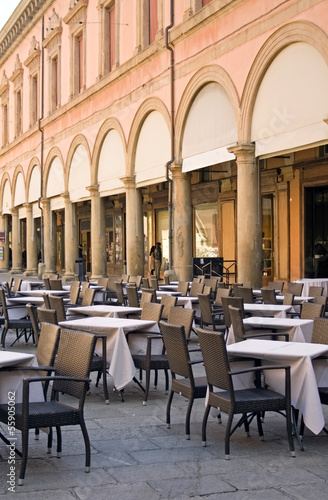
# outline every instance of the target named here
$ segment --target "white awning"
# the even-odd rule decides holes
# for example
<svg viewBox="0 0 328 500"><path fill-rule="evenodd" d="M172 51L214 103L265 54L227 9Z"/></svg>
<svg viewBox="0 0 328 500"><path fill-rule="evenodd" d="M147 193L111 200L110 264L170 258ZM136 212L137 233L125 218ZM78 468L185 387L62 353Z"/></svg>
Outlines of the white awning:
<svg viewBox="0 0 328 500"><path fill-rule="evenodd" d="M233 146L232 144L227 147L218 148L214 150L205 152L188 158L183 159L182 167L182 171L185 172L191 171L224 162L229 161L235 159L235 154L228 152L228 147Z"/></svg>
<svg viewBox="0 0 328 500"><path fill-rule="evenodd" d="M323 122L328 116L328 66L319 52L313 47L308 44L299 42L289 46L279 53L268 69L261 83L255 103L252 123L251 138L255 145L255 153L257 157L263 157L287 151L291 151L328 142L328 125Z"/></svg>

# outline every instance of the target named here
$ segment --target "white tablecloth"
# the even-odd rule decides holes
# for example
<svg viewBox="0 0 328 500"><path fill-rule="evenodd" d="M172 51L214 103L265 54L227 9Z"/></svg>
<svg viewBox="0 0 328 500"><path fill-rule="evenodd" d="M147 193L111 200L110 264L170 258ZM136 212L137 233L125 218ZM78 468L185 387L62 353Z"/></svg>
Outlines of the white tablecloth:
<svg viewBox="0 0 328 500"><path fill-rule="evenodd" d="M286 313L294 308L292 306L282 305L269 304L245 303L244 308L245 312L249 313L255 316L272 316L278 318L286 318Z"/></svg>
<svg viewBox="0 0 328 500"><path fill-rule="evenodd" d="M272 329L280 330L284 332L289 333L289 341L300 342L311 342L312 337L313 325L313 320L309 320L293 318L281 318L259 317L250 317L244 319L244 324L254 328L269 329L274 328Z"/></svg>
<svg viewBox="0 0 328 500"><path fill-rule="evenodd" d="M137 314L141 313L142 309L143 308L126 306L104 305L94 305L92 306L83 306L71 308L68 309L68 313L73 314L79 314L87 316L96 316L116 318L122 317L126 317L127 314Z"/></svg>
<svg viewBox="0 0 328 500"><path fill-rule="evenodd" d="M313 344L293 342L283 342L277 341L248 339L248 340L230 345L227 348L229 354L246 357L249 356L264 360L262 364L267 364L271 363L289 365L291 368L291 395L292 405L301 411L303 415L305 424L311 431L317 434L321 431L324 426L324 419L319 394L317 388L317 375L320 380L321 385L328 386L328 364L327 360L317 360L312 364L312 359L323 354L328 354L328 346L320 344ZM278 371L268 371L265 375L265 381L275 390L284 394L284 374L282 370Z"/></svg>
<svg viewBox="0 0 328 500"><path fill-rule="evenodd" d="M70 293L70 291L65 289L61 290L47 290L43 289L45 290L21 290L17 292L17 295L24 296L28 296L33 297L31 296L38 297L36 296L42 297L43 294L48 294L62 296L68 296Z"/></svg>
<svg viewBox="0 0 328 500"><path fill-rule="evenodd" d="M154 332L159 333L159 327L155 321L132 319L101 317L87 317L85 318L60 322L59 325L63 328L68 328L85 331L95 334L107 335L107 340L106 344L107 348L107 358L110 362L109 373L113 377L115 387L119 390L123 389L134 377L136 371L131 354L144 353L146 349L146 335L141 333L131 335L128 343L125 335L129 332L141 330L149 333ZM155 352L160 352L162 346L162 342L160 339L154 343ZM101 347L97 342L96 351L101 356Z"/></svg>
<svg viewBox="0 0 328 500"><path fill-rule="evenodd" d="M304 296L308 296L309 294L309 287L312 286L324 287L323 295L328 295L328 278L315 278L317 279L311 278L305 278L303 279L293 281L297 283L302 283L304 284L302 294Z"/></svg>
<svg viewBox="0 0 328 500"><path fill-rule="evenodd" d="M199 305L199 301L197 297L184 296L180 296L178 297L177 298L177 305L182 306L187 309L194 309L195 311L195 316L200 317L201 315L200 307Z"/></svg>
<svg viewBox="0 0 328 500"><path fill-rule="evenodd" d="M9 392L15 393L15 402L18 403L22 401L22 388L23 384L22 381L24 377L26 378L35 376L38 372L25 370L5 371L0 370L0 403L4 404L8 403ZM31 354L7 351L0 351L0 368L12 366L38 366L35 356ZM30 402L44 401L42 385L41 382L36 382L30 385Z"/></svg>

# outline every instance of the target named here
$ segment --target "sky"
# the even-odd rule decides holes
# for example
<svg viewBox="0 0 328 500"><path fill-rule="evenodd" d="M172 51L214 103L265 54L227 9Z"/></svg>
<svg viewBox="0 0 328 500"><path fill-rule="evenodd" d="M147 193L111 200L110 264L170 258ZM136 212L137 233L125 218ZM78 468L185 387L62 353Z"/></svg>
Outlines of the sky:
<svg viewBox="0 0 328 500"><path fill-rule="evenodd" d="M0 30L1 30L17 6L20 2L20 0L0 0Z"/></svg>

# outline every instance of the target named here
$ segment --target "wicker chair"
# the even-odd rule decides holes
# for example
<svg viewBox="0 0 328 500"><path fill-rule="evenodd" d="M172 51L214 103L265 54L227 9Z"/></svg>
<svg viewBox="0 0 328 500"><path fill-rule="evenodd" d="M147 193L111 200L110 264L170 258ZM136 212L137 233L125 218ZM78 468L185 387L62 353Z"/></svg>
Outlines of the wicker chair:
<svg viewBox="0 0 328 500"><path fill-rule="evenodd" d="M146 277L142 277L141 287L146 288L150 288L149 279Z"/></svg>
<svg viewBox="0 0 328 500"><path fill-rule="evenodd" d="M115 282L115 285L117 297L117 301L118 305L126 305L126 296L124 295L123 286L121 281L117 282Z"/></svg>
<svg viewBox="0 0 328 500"><path fill-rule="evenodd" d="M259 366L233 372L231 370L223 334L197 329L198 337L203 356L209 390L209 394L203 419L202 428L202 438L203 446L206 446L206 430L208 417L211 407L218 408L228 415L225 437L225 459L230 460L230 437L234 431L244 424L246 432L249 433L249 420L256 416L259 435L263 439L263 432L261 420L261 413L269 411L274 411L280 413L285 412L286 420L286 428L291 455L295 457L295 451L292 432L290 372L290 366ZM235 390L233 383L233 375L240 373L255 372L256 380L260 380L259 374L264 370L285 370L285 394L281 394L257 384L254 388ZM233 419L236 414L242 415L237 424L232 428Z"/></svg>
<svg viewBox="0 0 328 500"><path fill-rule="evenodd" d="M189 283L186 281L179 281L178 284L177 291L182 293L182 296L187 296L189 287Z"/></svg>
<svg viewBox="0 0 328 500"><path fill-rule="evenodd" d="M270 337L270 339L276 339L282 337L287 341L289 340L289 334L284 332L277 332L265 330L258 329L250 330L246 330L243 321L243 314L242 309L229 305L230 316L235 342L239 342L245 340L249 338L253 338L260 337L258 338L266 337Z"/></svg>
<svg viewBox="0 0 328 500"><path fill-rule="evenodd" d="M161 318L167 320L171 308L175 308L177 300L177 298L176 296L164 295L161 298L160 303L164 306L162 311L162 315Z"/></svg>
<svg viewBox="0 0 328 500"><path fill-rule="evenodd" d="M170 309L167 321L171 324L179 325L183 325L187 343L190 339L191 333L193 325L195 314L195 309L187 309L178 307L174 307Z"/></svg>
<svg viewBox="0 0 328 500"><path fill-rule="evenodd" d="M188 349L186 335L183 325L172 324L161 321L160 326L164 341L172 379L171 387L166 410L166 420L167 428L170 428L171 418L170 419L171 406L174 394L179 394L188 399L188 404L185 422L185 428L186 438L190 440L190 417L193 405L195 399L201 398L205 398L207 389L207 380L205 375L200 377L194 377L192 365L196 363L202 363L203 360L191 362L190 353Z"/></svg>
<svg viewBox="0 0 328 500"><path fill-rule="evenodd" d="M202 294L204 290L204 283L196 282L192 282L189 292L189 296L193 297L197 297L198 294Z"/></svg>
<svg viewBox="0 0 328 500"><path fill-rule="evenodd" d="M300 318L303 319L312 319L312 320L317 317L323 316L324 312L324 306L325 305L316 303L304 302L302 305L301 313Z"/></svg>
<svg viewBox="0 0 328 500"><path fill-rule="evenodd" d="M328 345L328 318L320 317L316 317L313 321L313 330L311 342L313 343L326 344ZM320 398L322 404L328 405L328 387L318 387L319 394ZM304 433L305 426L303 418L301 420L300 429L299 433L300 437L303 437ZM328 429L324 426L323 431L328 434Z"/></svg>
<svg viewBox="0 0 328 500"><path fill-rule="evenodd" d="M254 298L253 291L252 287L248 287L240 286L242 287L238 287L238 297L242 297L244 301L244 303L254 303Z"/></svg>
<svg viewBox="0 0 328 500"><path fill-rule="evenodd" d="M198 294L198 298L200 307L201 315L201 328L208 327L214 330L219 331L219 330L224 331L226 330L226 326L223 322L222 317L222 312L215 309L212 305L210 295L206 294Z"/></svg>
<svg viewBox="0 0 328 500"><path fill-rule="evenodd" d="M19 278L15 278L12 285L11 289L12 293L12 297L13 296L17 295L17 292L21 289L21 285L23 280Z"/></svg>
<svg viewBox="0 0 328 500"><path fill-rule="evenodd" d="M314 303L321 304L324 306L323 312L323 316L327 316L326 315L328 308L328 296L324 295L320 296L314 296Z"/></svg>
<svg viewBox="0 0 328 500"><path fill-rule="evenodd" d="M318 296L322 296L323 294L324 287L320 286L309 286L309 296L312 297Z"/></svg>
<svg viewBox="0 0 328 500"><path fill-rule="evenodd" d="M231 305L234 307L241 309L243 314L243 318L245 316L244 309L244 302L242 298L240 297L222 296L221 298L223 313L224 319L224 323L226 327L227 331L228 331L231 326L231 322L230 311L229 306Z"/></svg>
<svg viewBox="0 0 328 500"><path fill-rule="evenodd" d="M140 382L142 379L142 371L146 371L146 384L145 389L137 379L133 379L144 391L143 406L147 405L150 383L150 372L155 370L155 389L157 386L157 370L164 370L166 383L166 391L168 391L169 383L168 372L169 368L167 356L163 351L161 354L152 354L152 341L155 340L158 342L159 336L158 334L151 334L148 332L143 332L145 336L146 334L147 342L146 354L133 354L132 356L136 369L139 369L140 375ZM141 315L141 319L155 321L159 323L164 305L150 302L144 304ZM128 341L134 334L140 335L142 332L138 331L136 332L129 332L127 337Z"/></svg>
<svg viewBox="0 0 328 500"><path fill-rule="evenodd" d="M152 288L156 290L158 290L158 278L155 276L150 276L150 288Z"/></svg>
<svg viewBox="0 0 328 500"><path fill-rule="evenodd" d="M261 288L261 294L263 301L264 304L277 304L276 295L275 289L269 288Z"/></svg>
<svg viewBox="0 0 328 500"><path fill-rule="evenodd" d="M54 324L58 324L57 311L54 309L48 309L40 307L38 307L37 310L37 315L39 323L42 327L43 322Z"/></svg>
<svg viewBox="0 0 328 500"><path fill-rule="evenodd" d="M89 473L91 457L90 443L84 419L84 403L89 384L89 377L91 361L95 346L96 337L88 333L62 329L61 331L55 367L54 376L29 378L23 380L23 402L15 404L15 427L22 432L22 457L18 484L23 485L28 455L28 444L29 430L42 427L49 428L56 427L57 437L57 457L61 456L61 426L68 425L79 425L82 431L85 445L85 470ZM29 388L31 383L41 380L52 381L51 399L47 401L34 403L29 401ZM78 407L69 405L66 401L63 405L59 399L63 392L66 398L70 396L78 400ZM0 421L8 423L8 405L3 403L0 407ZM51 448L52 442L52 433L50 430L47 447Z"/></svg>
<svg viewBox="0 0 328 500"><path fill-rule="evenodd" d="M65 306L64 304L63 297L53 295L49 294L48 296L50 304L50 309L56 310L58 322L67 320Z"/></svg>
<svg viewBox="0 0 328 500"><path fill-rule="evenodd" d="M294 294L292 293L287 292L284 294L283 305L293 305L294 301Z"/></svg>
<svg viewBox="0 0 328 500"><path fill-rule="evenodd" d="M147 292L142 292L140 302L139 307L143 308L144 304L148 302L152 302L153 300L153 293Z"/></svg>
<svg viewBox="0 0 328 500"><path fill-rule="evenodd" d="M31 336L35 345L35 341L36 342L30 318L28 317L16 319L10 317L10 311L18 310L21 306L11 305L7 305L7 301L4 290L0 287L0 300L4 319L2 332L1 339L1 344L3 349L5 349L5 344L6 336L9 330L16 330L16 338L11 345L12 346L23 337L24 337L26 344Z"/></svg>
<svg viewBox="0 0 328 500"><path fill-rule="evenodd" d="M157 303L157 297L156 290L152 288L146 288L142 287L141 289L142 295L146 292L146 293L150 293L152 296L151 302Z"/></svg>
<svg viewBox="0 0 328 500"><path fill-rule="evenodd" d="M44 283L44 286L46 290L50 290L51 289L50 286L50 281L48 277L44 277L43 279Z"/></svg>
<svg viewBox="0 0 328 500"><path fill-rule="evenodd" d="M50 287L51 290L63 290L62 284L62 280L60 279L49 279Z"/></svg>
<svg viewBox="0 0 328 500"><path fill-rule="evenodd" d="M30 319L33 331L34 338L36 346L38 346L39 339L40 333L40 328L38 320L37 311L37 306L31 304L27 304L26 307L29 319Z"/></svg>
<svg viewBox="0 0 328 500"><path fill-rule="evenodd" d="M292 282L294 283L287 283L287 293L291 293L297 296L301 296L303 291L304 283L296 283Z"/></svg>
<svg viewBox="0 0 328 500"><path fill-rule="evenodd" d="M72 281L70 285L70 295L69 297L71 306L72 305L76 305L79 303L80 291L80 281Z"/></svg>
<svg viewBox="0 0 328 500"><path fill-rule="evenodd" d="M269 282L268 283L268 288L271 289L277 290L281 293L283 292L284 282L282 281L271 281Z"/></svg>
<svg viewBox="0 0 328 500"><path fill-rule="evenodd" d="M49 294L47 293L43 293L42 296L44 302L44 306L46 309L50 309L51 307L50 308Z"/></svg>
<svg viewBox="0 0 328 500"><path fill-rule="evenodd" d="M129 306L132 307L139 307L139 299L137 286L133 285L127 285L126 287L127 301Z"/></svg>
<svg viewBox="0 0 328 500"><path fill-rule="evenodd" d="M89 288L85 290L82 300L82 306L89 306L93 305L94 298L96 290L95 288Z"/></svg>

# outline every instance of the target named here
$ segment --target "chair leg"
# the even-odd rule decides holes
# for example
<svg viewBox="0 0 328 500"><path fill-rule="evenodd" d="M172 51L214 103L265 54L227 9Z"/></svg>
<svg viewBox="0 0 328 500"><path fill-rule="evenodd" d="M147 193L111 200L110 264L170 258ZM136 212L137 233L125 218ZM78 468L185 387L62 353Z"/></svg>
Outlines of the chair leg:
<svg viewBox="0 0 328 500"><path fill-rule="evenodd" d="M85 464L85 472L90 472L91 456L91 451L90 442L86 426L84 420L80 422L80 426L82 431L83 436L85 445L85 457L86 455Z"/></svg>
<svg viewBox="0 0 328 500"><path fill-rule="evenodd" d="M230 460L230 439L231 429L233 418L234 417L233 413L230 413L228 419L225 436L225 458L226 460Z"/></svg>
<svg viewBox="0 0 328 500"><path fill-rule="evenodd" d="M29 429L27 428L26 428L22 430L22 455L20 471L18 482L18 485L21 486L24 484L24 480L27 462L28 454Z"/></svg>
<svg viewBox="0 0 328 500"><path fill-rule="evenodd" d="M57 458L59 458L61 457L62 447L62 439L61 428L60 426L56 426L57 440Z"/></svg>
<svg viewBox="0 0 328 500"><path fill-rule="evenodd" d="M144 396L143 405L146 406L147 404L148 396L149 392L150 380L150 369L146 370L146 381L145 392Z"/></svg>
<svg viewBox="0 0 328 500"><path fill-rule="evenodd" d="M186 414L185 428L186 430L186 439L189 440L190 440L190 418L192 407L193 407L194 399L192 396L191 398L189 398L188 406Z"/></svg>
<svg viewBox="0 0 328 500"><path fill-rule="evenodd" d="M206 444L206 430L207 422L211 406L209 405L207 405L205 409L205 410L202 423L202 444L205 448Z"/></svg>
<svg viewBox="0 0 328 500"><path fill-rule="evenodd" d="M165 375L165 392L167 395L169 388L169 377L168 370L165 369L164 371Z"/></svg>
<svg viewBox="0 0 328 500"><path fill-rule="evenodd" d="M170 429L170 414L171 406L174 394L175 393L171 390L167 403L166 412L166 420L167 428Z"/></svg>
<svg viewBox="0 0 328 500"><path fill-rule="evenodd" d="M4 351L5 348L5 340L8 329L4 324L1 337L1 344Z"/></svg>

